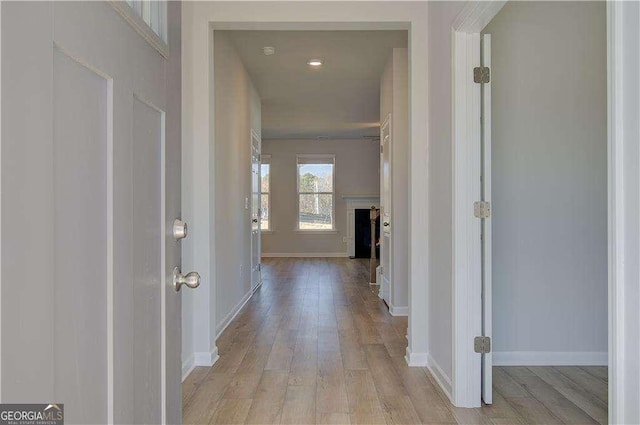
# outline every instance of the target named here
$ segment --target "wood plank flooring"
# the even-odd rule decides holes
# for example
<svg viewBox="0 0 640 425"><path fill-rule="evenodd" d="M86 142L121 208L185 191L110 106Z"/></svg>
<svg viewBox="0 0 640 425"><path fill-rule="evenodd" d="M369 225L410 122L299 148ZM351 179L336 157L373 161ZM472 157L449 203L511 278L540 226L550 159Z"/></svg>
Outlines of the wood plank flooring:
<svg viewBox="0 0 640 425"><path fill-rule="evenodd" d="M183 384L184 424L494 424L605 424L607 420L607 367L494 367L494 405L476 409L453 408L426 368L408 368L405 361L407 318L390 316L386 307L368 283L368 262L364 260L334 259L264 259L263 284L217 341L220 358L212 368L195 368Z"/></svg>

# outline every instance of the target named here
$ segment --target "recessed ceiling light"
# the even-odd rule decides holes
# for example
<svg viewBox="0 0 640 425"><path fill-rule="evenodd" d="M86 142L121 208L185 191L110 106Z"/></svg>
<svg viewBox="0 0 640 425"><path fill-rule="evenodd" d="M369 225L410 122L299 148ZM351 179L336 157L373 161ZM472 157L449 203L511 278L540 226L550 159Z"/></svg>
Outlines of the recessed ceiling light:
<svg viewBox="0 0 640 425"><path fill-rule="evenodd" d="M267 47L263 47L263 51L265 55L270 56L268 55L273 55L275 52L275 48L270 46L265 46Z"/></svg>
<svg viewBox="0 0 640 425"><path fill-rule="evenodd" d="M310 59L307 63L309 66L318 67L322 65L323 64L322 60L318 59Z"/></svg>

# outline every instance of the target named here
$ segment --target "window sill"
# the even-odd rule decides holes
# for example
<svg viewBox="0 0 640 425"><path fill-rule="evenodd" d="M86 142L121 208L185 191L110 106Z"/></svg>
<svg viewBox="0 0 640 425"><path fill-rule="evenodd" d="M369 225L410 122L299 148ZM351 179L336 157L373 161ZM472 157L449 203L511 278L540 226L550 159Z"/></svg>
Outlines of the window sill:
<svg viewBox="0 0 640 425"><path fill-rule="evenodd" d="M336 234L340 233L336 230L314 230L308 229L310 230L301 229L297 229L296 228L295 233L306 234Z"/></svg>

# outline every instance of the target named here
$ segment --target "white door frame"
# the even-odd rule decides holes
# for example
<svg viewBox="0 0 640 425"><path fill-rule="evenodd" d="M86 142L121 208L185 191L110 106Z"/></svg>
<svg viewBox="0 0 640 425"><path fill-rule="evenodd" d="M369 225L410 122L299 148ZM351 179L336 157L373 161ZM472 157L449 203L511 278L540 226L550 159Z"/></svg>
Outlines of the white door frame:
<svg viewBox="0 0 640 425"><path fill-rule="evenodd" d="M636 77L640 68L630 56L637 60L640 56L640 5L636 2L620 2L612 1L607 3L608 95L608 222L609 314L609 423L637 423L640 419L638 379L640 316L638 309L640 299L624 297L625 292L638 294L639 235L637 222L640 179L640 167L638 163L640 133L636 127L640 106L638 101L639 85ZM480 110L480 88L473 82L472 68L479 65L479 34L504 5L506 1L469 1L454 23L452 31L453 43L453 174L454 178L453 239L454 243L453 284L453 403L460 407L479 407L481 402L480 355L473 352L473 337L479 335L482 313L480 299L480 223L473 215L473 203L476 199L475 186L479 173L475 164L480 164L479 136ZM633 369L636 375L628 374Z"/></svg>
<svg viewBox="0 0 640 425"><path fill-rule="evenodd" d="M474 352L473 338L482 334L481 271L481 221L474 217L473 204L480 199L480 177L481 169L480 130L481 97L480 86L473 81L473 68L480 65L480 32L502 8L507 1L469 1L454 22L452 32L453 66L452 71L453 93L453 139L452 143L453 199L452 235L453 245L453 293L452 402L459 407L479 407L481 400L481 355Z"/></svg>
<svg viewBox="0 0 640 425"><path fill-rule="evenodd" d="M212 259L216 257L213 226L214 198L215 136L213 114L213 77L212 50L214 29L227 29L266 30L270 29L329 30L384 30L392 29L409 30L410 71L409 184L410 189L409 234L413 235L409 241L409 318L407 360L411 366L426 366L428 354L428 267L425 259L428 255L428 212L427 208L428 166L427 144L428 132L427 27L428 19L426 2L406 2L398 3L391 1L366 3L367 13L363 15L361 2L288 2L286 6L278 2L233 2L212 1L183 3L183 151L183 215L186 222L193 223L193 239L187 239L183 246L184 268L192 270L200 270L202 278L201 294L205 300L214 299L216 285ZM210 305L206 315L206 328L216 329L215 305ZM210 338L211 333L194 328L194 338ZM213 349L215 353L215 341L209 341Z"/></svg>

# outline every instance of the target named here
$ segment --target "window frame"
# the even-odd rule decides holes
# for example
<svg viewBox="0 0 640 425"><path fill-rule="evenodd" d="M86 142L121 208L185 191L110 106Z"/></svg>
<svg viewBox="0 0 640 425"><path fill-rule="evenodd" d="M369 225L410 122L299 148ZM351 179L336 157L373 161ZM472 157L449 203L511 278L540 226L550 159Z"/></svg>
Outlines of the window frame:
<svg viewBox="0 0 640 425"><path fill-rule="evenodd" d="M156 0L160 7L158 11L159 29L158 34L144 18L150 18L150 9L143 4L148 1L136 0L123 1L119 0L108 0L108 2L115 11L120 14L127 23L154 48L166 59L169 57L168 32L168 7L167 0Z"/></svg>
<svg viewBox="0 0 640 425"><path fill-rule="evenodd" d="M312 233L333 234L337 234L336 223L336 187L335 183L336 179L336 154L296 154L296 165L295 169L296 173L296 212L297 210L295 230L298 233ZM300 195L308 194L331 195L332 197L332 218L331 229L300 229ZM326 159L333 165L332 174L332 192L300 192L299 187L300 189L300 158L322 159Z"/></svg>
<svg viewBox="0 0 640 425"><path fill-rule="evenodd" d="M272 199L271 195L272 191L271 181L272 169L271 154L261 154L260 169L260 214L262 216L262 198L266 195L268 199L269 211L268 228L262 228L262 217L260 218L260 229L262 233L273 233L272 208ZM268 184L269 188L269 192L262 192L262 165L267 164L269 165L269 182Z"/></svg>

